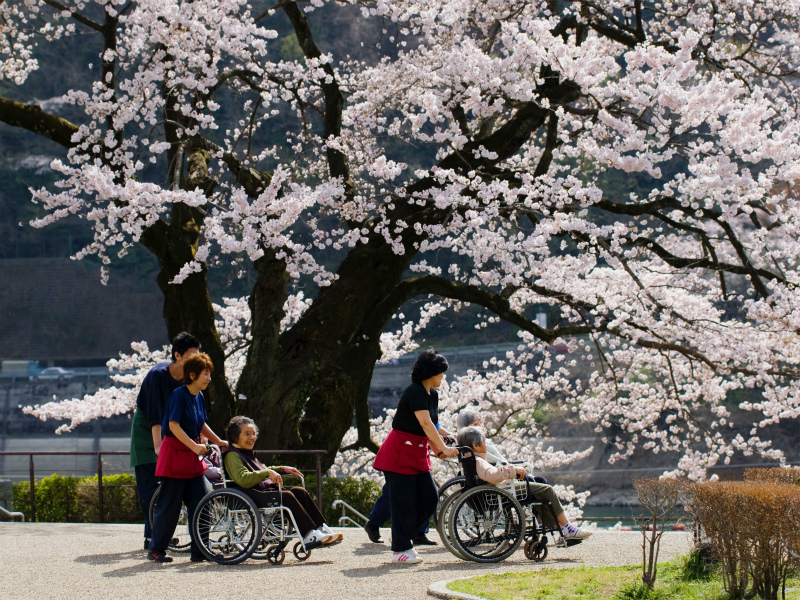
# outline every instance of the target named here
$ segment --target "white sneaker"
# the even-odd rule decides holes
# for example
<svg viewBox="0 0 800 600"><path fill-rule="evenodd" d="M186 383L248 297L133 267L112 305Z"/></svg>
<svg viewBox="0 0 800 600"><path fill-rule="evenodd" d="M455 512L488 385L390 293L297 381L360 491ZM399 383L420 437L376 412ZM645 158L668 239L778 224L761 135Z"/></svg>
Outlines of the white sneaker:
<svg viewBox="0 0 800 600"><path fill-rule="evenodd" d="M391 562L396 562L406 564L414 564L422 562L422 558L418 557L412 548L408 550L401 552L393 552Z"/></svg>
<svg viewBox="0 0 800 600"><path fill-rule="evenodd" d="M569 539L580 540L586 539L592 535L592 533L581 528L577 526L572 523L569 523L561 528L562 535L565 539Z"/></svg>
<svg viewBox="0 0 800 600"><path fill-rule="evenodd" d="M323 542L323 544L331 544L335 542L343 541L343 534L334 532L327 524L323 524L318 530L320 532L328 536L328 539Z"/></svg>
<svg viewBox="0 0 800 600"><path fill-rule="evenodd" d="M414 547L413 547L406 551L407 552L413 554L414 557L419 559L421 561L422 559Z"/></svg>
<svg viewBox="0 0 800 600"><path fill-rule="evenodd" d="M306 547L310 544L325 544L331 537L331 536L318 530L311 530L303 539L303 543Z"/></svg>

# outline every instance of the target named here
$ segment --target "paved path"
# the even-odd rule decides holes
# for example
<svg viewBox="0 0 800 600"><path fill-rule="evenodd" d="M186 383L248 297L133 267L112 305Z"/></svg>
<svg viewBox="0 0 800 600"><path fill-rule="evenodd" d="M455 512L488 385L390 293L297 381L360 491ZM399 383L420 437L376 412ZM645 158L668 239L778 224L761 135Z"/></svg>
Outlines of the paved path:
<svg viewBox="0 0 800 600"><path fill-rule="evenodd" d="M568 549L550 548L548 559L541 565L526 560L521 549L505 562L485 565L460 561L440 546L419 550L425 561L415 567L387 564L388 550L385 545L371 544L362 530L340 529L346 534L344 543L324 551L314 551L308 562L300 563L288 554L283 565L273 566L263 561L249 560L242 564L228 567L205 563L191 563L187 554L176 554L176 561L168 565L156 565L146 560L141 544L141 525L107 525L0 523L0 599L13 599L154 599L271 598L298 598L313 600L387 599L427 599L427 586L435 581L499 571L528 570L551 566L638 564L641 554L639 533L599 531L581 545ZM688 551L691 541L688 533L665 533L660 555L666 559Z"/></svg>

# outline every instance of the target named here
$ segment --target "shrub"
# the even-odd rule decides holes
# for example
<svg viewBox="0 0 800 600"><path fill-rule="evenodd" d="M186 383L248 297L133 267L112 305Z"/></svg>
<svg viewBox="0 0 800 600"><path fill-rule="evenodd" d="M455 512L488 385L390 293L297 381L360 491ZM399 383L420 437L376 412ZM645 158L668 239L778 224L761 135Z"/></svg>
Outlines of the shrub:
<svg viewBox="0 0 800 600"><path fill-rule="evenodd" d="M69 522L92 523L100 522L98 487L98 476L82 477L54 475L37 481L35 492L36 522ZM341 499L366 516L382 490L371 480L351 477L344 478L324 477L322 489L322 508L327 522L336 525L341 512L332 508L333 500ZM108 475L103 477L103 523L139 523L143 522L134 475L124 473L116 475ZM26 520L30 520L30 507L29 482L25 481L14 484L14 510L24 512ZM316 477L310 474L306 479L306 486L310 494L316 499ZM286 485L298 485L298 481L287 477Z"/></svg>
<svg viewBox="0 0 800 600"><path fill-rule="evenodd" d="M37 522L68 522L91 523L100 522L98 487L98 476L86 477L63 476L55 474L35 482L35 506ZM142 523L143 519L139 505L134 476L129 474L103 476L103 502L105 522ZM30 521L30 485L28 481L14 484L14 510L23 512L27 521Z"/></svg>
<svg viewBox="0 0 800 600"><path fill-rule="evenodd" d="M78 482L81 478L73 476L63 476L55 474L38 481L35 486L35 501L36 521L43 522L81 522L78 518L77 493ZM26 521L31 519L30 508L30 484L27 480L14 485L14 510L24 513Z"/></svg>
<svg viewBox="0 0 800 600"><path fill-rule="evenodd" d="M110 523L135 523L143 521L135 479L133 475L125 473L115 475L103 476L103 522ZM100 522L98 479L96 475L81 480L78 485L77 494L80 501L81 513L81 522Z"/></svg>
<svg viewBox="0 0 800 600"><path fill-rule="evenodd" d="M684 480L674 479L638 479L633 482L642 511L637 521L643 537L642 544L642 583L651 590L654 586L657 575L657 564L661 538L663 534L666 522L671 520L680 508L687 485Z"/></svg>
<svg viewBox="0 0 800 600"><path fill-rule="evenodd" d="M335 477L324 477L322 491L322 511L328 523L338 526L338 520L341 516L341 509L334 509L331 504L339 498L367 517L373 505L381 492L381 488L374 482L368 479L352 477L339 478ZM316 475L308 475L306 479L306 488L316 499ZM355 516L356 521L360 520Z"/></svg>
<svg viewBox="0 0 800 600"><path fill-rule="evenodd" d="M629 584L624 586L618 591L613 600L667 600L666 594L660 590L655 590L643 583L637 583L635 584Z"/></svg>
<svg viewBox="0 0 800 600"><path fill-rule="evenodd" d="M752 580L752 590L765 600L777 600L779 590L785 591L786 578L795 562L794 553L800 546L800 490L792 484L757 481L744 482L708 482L694 486L693 509L710 539L713 549L720 558L725 589L731 596L738 597L745 595L749 581Z"/></svg>
<svg viewBox="0 0 800 600"><path fill-rule="evenodd" d="M709 557L709 548L694 548L689 554L682 557L682 563L681 567L682 571L681 579L685 581L708 581L712 576L715 569L715 562Z"/></svg>
<svg viewBox="0 0 800 600"><path fill-rule="evenodd" d="M800 485L800 467L779 467L775 468L749 468L744 471L744 481L750 481L773 482L796 485Z"/></svg>

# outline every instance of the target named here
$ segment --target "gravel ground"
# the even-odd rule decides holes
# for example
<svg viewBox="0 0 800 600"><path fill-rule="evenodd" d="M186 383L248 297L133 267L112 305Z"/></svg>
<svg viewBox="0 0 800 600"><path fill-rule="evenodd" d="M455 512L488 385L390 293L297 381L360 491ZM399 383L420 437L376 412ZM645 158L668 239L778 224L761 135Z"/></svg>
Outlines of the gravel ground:
<svg viewBox="0 0 800 600"><path fill-rule="evenodd" d="M427 587L431 582L487 573L555 567L637 564L641 556L641 537L639 533L599 531L582 544L568 549L551 548L547 560L540 565L526 560L521 549L504 562L493 564L467 563L456 558L440 546L418 549L425 561L418 565L388 564L388 546L370 543L362 529L340 529L345 535L344 542L330 549L313 551L308 561L301 563L288 553L283 566L273 566L264 561L250 560L234 567L205 563L190 563L188 554L176 553L173 564L157 565L148 561L141 547L141 525L108 525L0 523L0 598L26 599L73 598L89 599L150 598L280 598L295 597L312 600L389 599L427 599ZM667 559L688 551L692 540L687 532L667 532L662 541L661 557ZM389 530L383 530L384 538L388 537Z"/></svg>

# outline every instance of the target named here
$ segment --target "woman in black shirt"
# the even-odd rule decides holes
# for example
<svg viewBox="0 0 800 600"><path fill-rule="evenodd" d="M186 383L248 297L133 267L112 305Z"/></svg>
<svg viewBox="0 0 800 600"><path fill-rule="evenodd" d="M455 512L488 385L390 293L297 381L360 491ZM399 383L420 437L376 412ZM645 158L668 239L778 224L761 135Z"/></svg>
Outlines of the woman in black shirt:
<svg viewBox="0 0 800 600"><path fill-rule="evenodd" d="M422 562L413 547L412 540L425 526L435 511L438 498L436 486L430 473L431 467L428 447L440 458L457 456L457 450L446 446L441 435L451 435L438 426L438 394L436 390L440 385L448 366L447 360L435 351L425 351L418 357L412 370L412 383L404 392L399 402L392 424L392 431L378 452L373 466L384 473L389 494L392 517L392 561L410 564Z"/></svg>

